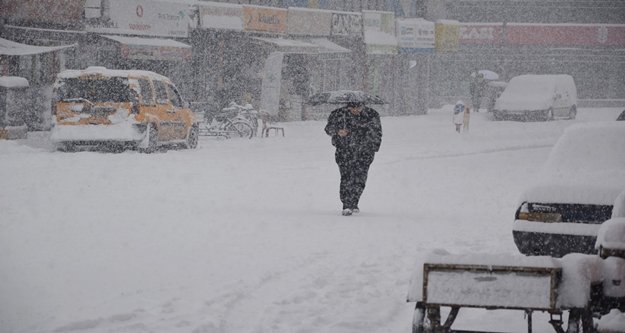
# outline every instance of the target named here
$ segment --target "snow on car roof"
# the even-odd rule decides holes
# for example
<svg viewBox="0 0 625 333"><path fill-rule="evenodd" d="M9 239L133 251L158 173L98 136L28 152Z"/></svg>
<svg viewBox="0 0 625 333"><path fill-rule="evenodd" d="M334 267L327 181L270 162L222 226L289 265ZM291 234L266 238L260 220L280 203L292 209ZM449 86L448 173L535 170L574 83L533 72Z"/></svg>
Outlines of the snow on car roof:
<svg viewBox="0 0 625 333"><path fill-rule="evenodd" d="M617 122L597 122L593 123L577 124L567 128L555 145L544 167L534 183L522 194L520 201L559 203L601 204L612 205L615 199L625 188L625 133L625 123Z"/></svg>
<svg viewBox="0 0 625 333"><path fill-rule="evenodd" d="M613 218L603 223L600 228L598 232L597 237L595 248L603 247L603 248L619 250L625 250L625 216L620 218Z"/></svg>
<svg viewBox="0 0 625 333"><path fill-rule="evenodd" d="M619 194L615 200L612 212L612 218L618 218L622 217L625 218L625 188L624 191Z"/></svg>
<svg viewBox="0 0 625 333"><path fill-rule="evenodd" d="M162 81L170 82L170 79L165 76L159 74L154 72L142 70L124 70L108 69L104 67L93 66L83 70L67 70L59 73L57 77L65 79L70 78L77 78L84 75L101 75L107 77L122 77L126 78L131 77L150 77L150 78Z"/></svg>
<svg viewBox="0 0 625 333"><path fill-rule="evenodd" d="M548 91L554 87L555 87L555 80L554 76L546 75L535 75L527 74L525 75L520 75L512 78L507 86L507 88L504 92L504 96L505 95L513 93L520 94L518 93L526 94L527 92L544 91Z"/></svg>

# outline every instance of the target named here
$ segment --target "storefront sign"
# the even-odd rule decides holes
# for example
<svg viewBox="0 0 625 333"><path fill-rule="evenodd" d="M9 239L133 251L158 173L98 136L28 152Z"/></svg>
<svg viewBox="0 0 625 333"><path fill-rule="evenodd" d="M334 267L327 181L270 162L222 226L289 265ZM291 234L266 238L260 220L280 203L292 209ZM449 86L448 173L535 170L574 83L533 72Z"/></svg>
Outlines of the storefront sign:
<svg viewBox="0 0 625 333"><path fill-rule="evenodd" d="M454 52L458 50L460 31L460 25L458 21L448 20L440 20L435 23L435 47L437 52Z"/></svg>
<svg viewBox="0 0 625 333"><path fill-rule="evenodd" d="M110 1L108 15L96 20L90 20L86 25L86 30L90 32L117 34L124 34L173 37L188 37L189 25L193 22L189 16L189 5L181 3L163 2L155 0L151 1L145 0L128 0L126 1Z"/></svg>
<svg viewBox="0 0 625 333"><path fill-rule="evenodd" d="M367 49L367 53L372 54L396 54L398 44L395 35L395 26L394 13L390 12L367 11L363 11L364 25L364 38Z"/></svg>
<svg viewBox="0 0 625 333"><path fill-rule="evenodd" d="M501 23L489 24L477 24L463 23L459 29L460 44L469 45L497 45L501 44L503 32Z"/></svg>
<svg viewBox="0 0 625 333"><path fill-rule="evenodd" d="M332 12L331 31L331 35L338 36L357 36L362 35L362 18L361 14L357 13L337 12Z"/></svg>
<svg viewBox="0 0 625 333"><path fill-rule="evenodd" d="M396 24L398 43L400 53L429 53L434 51L435 43L435 30L434 23L432 22L421 19L398 19Z"/></svg>
<svg viewBox="0 0 625 333"><path fill-rule="evenodd" d="M625 45L625 25L587 24L534 24L512 23L506 25L506 43L510 45L554 46L581 46L585 47L594 46L621 46Z"/></svg>
<svg viewBox="0 0 625 333"><path fill-rule="evenodd" d="M261 32L278 33L285 33L286 29L287 15L287 10L284 9L265 7L247 6L243 6L243 12L244 30L247 31Z"/></svg>
<svg viewBox="0 0 625 333"><path fill-rule="evenodd" d="M625 25L613 24L563 24L517 23L468 23L461 23L459 27L459 44L464 45L487 45L491 46L510 45L585 47L608 46L625 46ZM449 22L442 22L441 27L450 26Z"/></svg>
<svg viewBox="0 0 625 333"><path fill-rule="evenodd" d="M81 23L85 0L67 0L63 1L61 6L58 0L2 0L0 3L0 11L3 17L14 19L61 24Z"/></svg>
<svg viewBox="0 0 625 333"><path fill-rule="evenodd" d="M243 6L223 3L223 4L212 3L210 4L198 4L199 8L200 22L200 27L206 29L220 29L241 31L244 29L243 20Z"/></svg>
<svg viewBox="0 0 625 333"><path fill-rule="evenodd" d="M330 11L307 9L291 7L288 11L287 32L290 35L322 36L329 36L331 32L332 19L333 13Z"/></svg>

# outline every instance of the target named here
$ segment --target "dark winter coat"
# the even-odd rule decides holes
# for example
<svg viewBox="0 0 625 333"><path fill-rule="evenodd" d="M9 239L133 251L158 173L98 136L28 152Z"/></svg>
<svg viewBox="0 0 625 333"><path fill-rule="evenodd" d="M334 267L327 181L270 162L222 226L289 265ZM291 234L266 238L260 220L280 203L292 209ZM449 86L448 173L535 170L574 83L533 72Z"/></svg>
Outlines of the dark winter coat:
<svg viewBox="0 0 625 333"><path fill-rule="evenodd" d="M342 107L333 111L328 118L327 124L325 128L325 132L332 137L332 145L336 147L337 151L342 150L352 150L365 153L374 153L378 151L380 147L382 138L382 129L380 119L378 112L371 108L366 107L357 115L352 114L347 107ZM338 130L345 128L349 130L349 134L343 138L338 135Z"/></svg>

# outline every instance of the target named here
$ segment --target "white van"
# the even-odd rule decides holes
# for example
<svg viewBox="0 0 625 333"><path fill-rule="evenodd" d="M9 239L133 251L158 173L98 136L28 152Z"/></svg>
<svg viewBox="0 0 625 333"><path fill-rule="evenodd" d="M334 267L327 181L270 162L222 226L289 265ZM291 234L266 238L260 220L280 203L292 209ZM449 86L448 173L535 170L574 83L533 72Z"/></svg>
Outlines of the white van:
<svg viewBox="0 0 625 333"><path fill-rule="evenodd" d="M521 75L512 78L501 95L496 101L493 110L493 116L495 120L500 120L509 118L513 118L523 120L541 120L545 121L557 118L562 118L575 119L577 111L577 93L575 84L571 75Z"/></svg>

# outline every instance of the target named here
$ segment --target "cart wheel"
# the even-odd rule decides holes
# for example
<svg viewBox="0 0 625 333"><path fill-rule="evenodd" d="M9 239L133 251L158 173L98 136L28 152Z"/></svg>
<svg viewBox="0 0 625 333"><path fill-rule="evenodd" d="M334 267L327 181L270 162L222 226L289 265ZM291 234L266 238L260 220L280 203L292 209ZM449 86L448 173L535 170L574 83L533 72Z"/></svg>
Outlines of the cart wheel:
<svg viewBox="0 0 625 333"><path fill-rule="evenodd" d="M421 303L417 303L413 316L412 333L425 333L425 308Z"/></svg>
<svg viewBox="0 0 625 333"><path fill-rule="evenodd" d="M566 333L596 333L592 316L592 312L588 309L571 309L569 312L568 324Z"/></svg>
<svg viewBox="0 0 625 333"><path fill-rule="evenodd" d="M450 328L460 308L452 307L445 324L441 325L440 306L426 307L422 304L418 303L415 309L413 320L413 333L446 333L450 332Z"/></svg>

